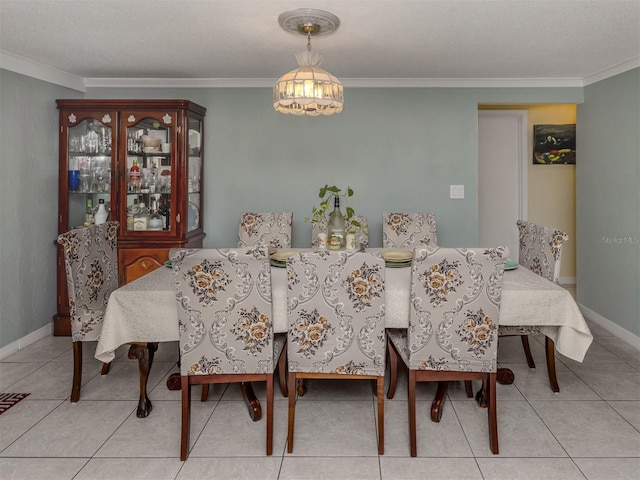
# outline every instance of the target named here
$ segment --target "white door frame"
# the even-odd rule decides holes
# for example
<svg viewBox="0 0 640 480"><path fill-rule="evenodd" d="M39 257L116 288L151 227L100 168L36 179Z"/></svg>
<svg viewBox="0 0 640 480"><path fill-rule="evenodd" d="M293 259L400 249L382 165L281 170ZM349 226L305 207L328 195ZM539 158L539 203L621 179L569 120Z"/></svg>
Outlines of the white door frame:
<svg viewBox="0 0 640 480"><path fill-rule="evenodd" d="M528 180L527 176L529 157L528 132L528 110L479 110L477 115L486 117L495 116L514 116L518 123L519 138L517 139L519 156L518 161L518 187L519 191L518 200L518 212L520 220L528 220ZM517 258L518 252L510 252L511 258Z"/></svg>

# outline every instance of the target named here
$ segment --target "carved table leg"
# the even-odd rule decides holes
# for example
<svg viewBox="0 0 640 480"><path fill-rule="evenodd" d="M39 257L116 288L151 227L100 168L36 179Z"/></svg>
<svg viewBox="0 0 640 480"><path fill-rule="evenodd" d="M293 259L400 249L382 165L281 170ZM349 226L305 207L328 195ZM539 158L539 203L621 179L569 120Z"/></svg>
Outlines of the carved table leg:
<svg viewBox="0 0 640 480"><path fill-rule="evenodd" d="M128 353L128 359L137 359L139 364L140 380L140 391L139 402L136 414L138 418L146 418L152 410L152 404L147 394L147 383L155 352L158 348L158 343L154 342L150 342L146 344L132 344Z"/></svg>
<svg viewBox="0 0 640 480"><path fill-rule="evenodd" d="M254 392L252 386L251 382L242 382L240 386L243 397L247 405L250 417L254 421L259 421L261 418L261 405Z"/></svg>
<svg viewBox="0 0 640 480"><path fill-rule="evenodd" d="M181 374L179 373L172 373L167 379L166 383L168 390L174 391L177 390L181 390Z"/></svg>
<svg viewBox="0 0 640 480"><path fill-rule="evenodd" d="M297 391L298 396L304 396L306 392L307 391L306 386L304 379L297 379L296 389Z"/></svg>
<svg viewBox="0 0 640 480"><path fill-rule="evenodd" d="M486 381L485 382L483 379L481 388L480 388L475 397L475 399L478 404L481 408L487 408L488 406L488 395L487 391L488 387Z"/></svg>
<svg viewBox="0 0 640 480"><path fill-rule="evenodd" d="M497 371L497 382L503 385L509 385L513 383L515 377L513 373L510 369L506 368L498 368Z"/></svg>
<svg viewBox="0 0 640 480"><path fill-rule="evenodd" d="M440 381L438 384L437 391L431 406L431 420L434 422L440 422L442 415L443 404L448 388L448 382L444 381Z"/></svg>

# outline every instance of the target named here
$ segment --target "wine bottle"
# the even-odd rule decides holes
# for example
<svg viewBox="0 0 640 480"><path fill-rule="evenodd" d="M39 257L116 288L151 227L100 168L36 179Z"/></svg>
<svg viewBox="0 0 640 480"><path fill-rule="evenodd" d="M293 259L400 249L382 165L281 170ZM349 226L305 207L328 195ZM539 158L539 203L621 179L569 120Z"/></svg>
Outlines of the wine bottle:
<svg viewBox="0 0 640 480"><path fill-rule="evenodd" d="M133 192L139 191L140 187L140 183L141 177L140 170L137 159L134 159L131 167L129 173L129 187L130 191L135 191Z"/></svg>
<svg viewBox="0 0 640 480"><path fill-rule="evenodd" d="M329 248L333 250L337 250L344 247L345 221L342 213L340 210L339 196L334 196L334 209L331 213L328 220L328 230Z"/></svg>
<svg viewBox="0 0 640 480"><path fill-rule="evenodd" d="M94 224L94 220L93 199L91 198L87 198L86 203L85 217L84 226L90 226Z"/></svg>
<svg viewBox="0 0 640 480"><path fill-rule="evenodd" d="M107 220L109 215L105 205L105 200L101 198L100 200L99 198L99 203L98 208L94 216L94 220L96 225L104 224Z"/></svg>
<svg viewBox="0 0 640 480"><path fill-rule="evenodd" d="M157 208L157 200L153 198L151 205L150 215L149 220L148 229L157 231L162 230L163 225L164 221L163 217L158 213Z"/></svg>
<svg viewBox="0 0 640 480"><path fill-rule="evenodd" d="M158 212L163 218L163 225L162 230L170 230L170 213L169 206L165 198L161 196L160 204Z"/></svg>

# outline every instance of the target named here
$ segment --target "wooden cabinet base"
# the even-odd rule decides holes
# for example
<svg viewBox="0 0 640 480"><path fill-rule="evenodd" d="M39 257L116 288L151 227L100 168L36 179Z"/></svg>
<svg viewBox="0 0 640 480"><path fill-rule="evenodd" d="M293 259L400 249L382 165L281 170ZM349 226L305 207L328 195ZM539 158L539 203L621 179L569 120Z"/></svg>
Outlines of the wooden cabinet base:
<svg viewBox="0 0 640 480"><path fill-rule="evenodd" d="M70 320L69 316L61 315L53 315L53 336L71 336L71 329Z"/></svg>

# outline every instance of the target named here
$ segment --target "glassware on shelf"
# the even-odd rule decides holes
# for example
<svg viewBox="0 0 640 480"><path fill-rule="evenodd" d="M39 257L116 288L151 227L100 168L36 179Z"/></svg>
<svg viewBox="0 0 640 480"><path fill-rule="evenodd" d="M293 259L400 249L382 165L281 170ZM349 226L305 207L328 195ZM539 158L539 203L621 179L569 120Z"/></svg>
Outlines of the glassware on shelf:
<svg viewBox="0 0 640 480"><path fill-rule="evenodd" d="M92 175L90 167L90 163L88 157L79 157L79 191L84 193L91 192L91 185Z"/></svg>

